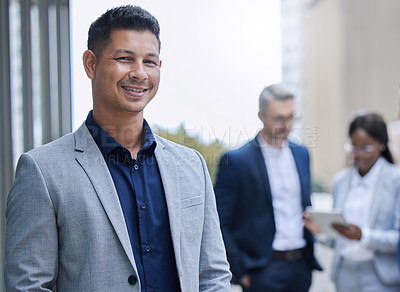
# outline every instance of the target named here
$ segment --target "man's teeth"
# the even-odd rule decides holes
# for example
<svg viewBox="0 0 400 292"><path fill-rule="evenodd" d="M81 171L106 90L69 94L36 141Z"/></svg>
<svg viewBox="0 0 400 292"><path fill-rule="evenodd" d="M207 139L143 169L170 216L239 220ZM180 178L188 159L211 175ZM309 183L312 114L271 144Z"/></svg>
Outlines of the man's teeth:
<svg viewBox="0 0 400 292"><path fill-rule="evenodd" d="M145 91L147 89L139 89L123 86L122 87L126 90L131 91L136 93L140 93Z"/></svg>

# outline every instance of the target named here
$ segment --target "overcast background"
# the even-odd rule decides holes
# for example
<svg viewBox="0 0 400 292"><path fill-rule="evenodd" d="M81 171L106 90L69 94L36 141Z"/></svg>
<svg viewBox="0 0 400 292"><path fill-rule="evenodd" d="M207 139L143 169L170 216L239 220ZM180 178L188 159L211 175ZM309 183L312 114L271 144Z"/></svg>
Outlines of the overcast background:
<svg viewBox="0 0 400 292"><path fill-rule="evenodd" d="M91 23L109 8L123 4L139 5L150 12L158 19L161 29L161 57L162 61L160 89L156 97L145 110L145 117L150 124L160 126L172 132L183 123L189 135L200 135L204 143L209 143L217 138L223 141L226 147L234 148L254 136L261 127L261 123L257 117L258 97L263 87L281 80L280 0L257 0L245 1L213 0L195 1L173 0L166 1L160 0L135 1L91 0L81 1L71 0L72 64L73 128L77 129L84 120L92 106L90 82L84 72L82 64L82 54L86 50L87 32Z"/></svg>

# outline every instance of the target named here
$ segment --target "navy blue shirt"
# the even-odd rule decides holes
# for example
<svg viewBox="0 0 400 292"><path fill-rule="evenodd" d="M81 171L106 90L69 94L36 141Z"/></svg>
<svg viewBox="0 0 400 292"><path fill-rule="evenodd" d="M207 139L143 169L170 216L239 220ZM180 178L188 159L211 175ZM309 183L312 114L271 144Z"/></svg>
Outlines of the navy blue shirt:
<svg viewBox="0 0 400 292"><path fill-rule="evenodd" d="M132 159L130 152L123 147L93 120L91 111L89 113L86 121L86 125L103 155L115 185L123 212L129 235L135 260L142 286L140 291L180 291L180 288L170 230L168 212L162 182L154 152L156 144L153 134L145 119L143 125L143 133L142 138L143 146L137 155L137 159Z"/></svg>

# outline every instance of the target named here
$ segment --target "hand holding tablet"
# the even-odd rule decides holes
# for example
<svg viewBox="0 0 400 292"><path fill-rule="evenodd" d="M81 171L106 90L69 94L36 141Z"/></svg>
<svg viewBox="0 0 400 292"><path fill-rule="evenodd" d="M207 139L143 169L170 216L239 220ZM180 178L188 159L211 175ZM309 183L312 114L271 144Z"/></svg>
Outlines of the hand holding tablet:
<svg viewBox="0 0 400 292"><path fill-rule="evenodd" d="M342 229L346 228L350 229L350 225L346 222L342 215L340 211L335 210L331 211L315 211L311 209L306 210L310 216L315 222L318 226L321 231L329 236L336 237L340 234L339 232L332 227L332 224L339 225L338 227Z"/></svg>

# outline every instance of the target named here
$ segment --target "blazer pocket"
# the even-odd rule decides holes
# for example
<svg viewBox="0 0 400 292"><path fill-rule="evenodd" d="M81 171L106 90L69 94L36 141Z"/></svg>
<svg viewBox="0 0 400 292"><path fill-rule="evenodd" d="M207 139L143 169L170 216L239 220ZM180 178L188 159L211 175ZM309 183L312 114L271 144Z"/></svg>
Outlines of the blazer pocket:
<svg viewBox="0 0 400 292"><path fill-rule="evenodd" d="M204 204L204 196L202 195L198 196L188 198L181 200L181 209L185 209L190 208L195 206Z"/></svg>

